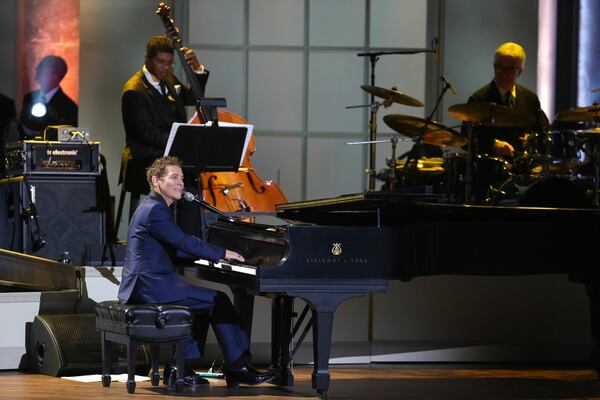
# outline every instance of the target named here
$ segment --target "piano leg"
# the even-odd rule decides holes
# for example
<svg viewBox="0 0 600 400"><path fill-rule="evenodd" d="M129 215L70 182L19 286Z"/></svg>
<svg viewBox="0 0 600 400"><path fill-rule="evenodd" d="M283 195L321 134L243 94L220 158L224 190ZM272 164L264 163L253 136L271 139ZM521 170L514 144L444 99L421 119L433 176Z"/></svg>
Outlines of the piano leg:
<svg viewBox="0 0 600 400"><path fill-rule="evenodd" d="M600 378L600 282L596 281L592 281L585 284L589 300L591 337L592 339L592 351L591 358L592 366Z"/></svg>
<svg viewBox="0 0 600 400"><path fill-rule="evenodd" d="M309 303L311 307L313 322L313 348L314 366L312 376L312 386L318 393L322 399L327 398L327 392L329 387L330 375L328 370L334 313L339 304L351 298L360 297L366 293L295 293L292 295L303 299Z"/></svg>
<svg viewBox="0 0 600 400"><path fill-rule="evenodd" d="M272 299L272 318L271 361L270 369L277 375L273 383L282 386L293 386L294 382L293 375L291 369L290 345L291 341L291 331L293 311L293 298L286 296L278 296Z"/></svg>

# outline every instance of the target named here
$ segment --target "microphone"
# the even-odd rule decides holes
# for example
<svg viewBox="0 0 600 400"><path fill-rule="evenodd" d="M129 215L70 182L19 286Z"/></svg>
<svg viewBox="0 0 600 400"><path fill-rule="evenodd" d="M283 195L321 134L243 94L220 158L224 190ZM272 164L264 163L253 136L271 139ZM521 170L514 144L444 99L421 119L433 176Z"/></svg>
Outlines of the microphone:
<svg viewBox="0 0 600 400"><path fill-rule="evenodd" d="M219 215L221 215L224 213L222 211L211 205L202 200L203 199L199 196L186 191L182 191L183 199L189 202L194 202L198 204L202 207L210 211Z"/></svg>
<svg viewBox="0 0 600 400"><path fill-rule="evenodd" d="M454 96L455 94L456 96L457 92L453 86L448 82L444 76L440 76L441 81L445 84L447 89L449 89Z"/></svg>
<svg viewBox="0 0 600 400"><path fill-rule="evenodd" d="M36 186L30 186L28 191L29 195L29 202L30 200L29 208L23 211L26 218L26 223L30 226L30 231L29 235L31 242L31 249L34 253L46 246L47 242L46 240L46 236L41 232L36 205ZM35 226L29 225L31 220Z"/></svg>

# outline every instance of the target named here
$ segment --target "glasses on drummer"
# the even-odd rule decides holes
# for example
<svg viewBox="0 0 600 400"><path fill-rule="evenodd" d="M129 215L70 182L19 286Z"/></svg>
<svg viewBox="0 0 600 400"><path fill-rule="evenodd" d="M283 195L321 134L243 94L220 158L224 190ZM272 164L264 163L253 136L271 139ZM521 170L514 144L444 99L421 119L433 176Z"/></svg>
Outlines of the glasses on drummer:
<svg viewBox="0 0 600 400"><path fill-rule="evenodd" d="M493 66L496 72L514 74L521 71L522 69L521 67L511 66L505 66L498 64L494 63Z"/></svg>

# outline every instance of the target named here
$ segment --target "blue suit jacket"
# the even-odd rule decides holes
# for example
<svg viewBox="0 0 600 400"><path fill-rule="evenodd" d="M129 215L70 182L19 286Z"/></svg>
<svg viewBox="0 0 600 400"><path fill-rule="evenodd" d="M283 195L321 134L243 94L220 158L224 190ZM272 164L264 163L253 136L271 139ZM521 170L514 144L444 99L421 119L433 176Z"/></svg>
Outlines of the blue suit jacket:
<svg viewBox="0 0 600 400"><path fill-rule="evenodd" d="M212 301L212 297L204 300L204 292L198 287L185 282L175 269L172 260L176 250L181 251L193 257L217 261L223 257L225 252L223 248L206 242L196 237L184 233L177 225L170 209L160 195L152 192L137 208L130 223L124 268L118 296L121 303L171 303L187 298ZM214 296L214 291L210 291L205 297Z"/></svg>

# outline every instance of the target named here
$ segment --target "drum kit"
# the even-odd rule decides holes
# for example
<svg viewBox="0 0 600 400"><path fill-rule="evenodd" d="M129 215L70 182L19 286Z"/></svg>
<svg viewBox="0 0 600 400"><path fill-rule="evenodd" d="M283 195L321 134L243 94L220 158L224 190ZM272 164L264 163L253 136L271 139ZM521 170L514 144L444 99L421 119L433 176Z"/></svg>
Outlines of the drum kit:
<svg viewBox="0 0 600 400"><path fill-rule="evenodd" d="M475 154L473 143L479 127L495 129L513 128L526 130L535 124L536 116L528 115L517 109L491 103L463 103L449 107L448 112L461 123L455 127L449 127L435 121L402 114L388 114L383 119L386 125L399 134L412 140L415 144L410 151L399 157L395 157L395 144L393 140L392 158L387 160L388 169L373 174L379 179L385 181L382 189L398 189L408 192L413 188L423 192L422 186L427 186L426 192L440 194L447 202L459 204L563 207L600 207L599 189L600 183L600 105L574 108L558 113L555 120L560 125L571 123L585 124L587 129L580 130L546 128L524 134L522 138L523 151L516 153L514 159L509 160L493 155ZM362 90L381 99L386 107L393 103L410 106L422 107L424 103L395 89L363 85Z"/></svg>

